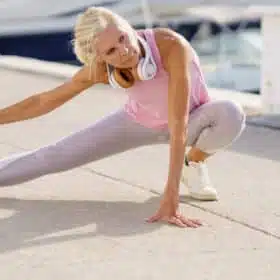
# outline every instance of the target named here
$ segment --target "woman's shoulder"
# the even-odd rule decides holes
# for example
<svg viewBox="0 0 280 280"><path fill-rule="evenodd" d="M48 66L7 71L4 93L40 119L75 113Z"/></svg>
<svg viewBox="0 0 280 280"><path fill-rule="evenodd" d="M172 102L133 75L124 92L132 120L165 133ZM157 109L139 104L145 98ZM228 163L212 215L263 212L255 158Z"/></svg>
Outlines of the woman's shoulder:
<svg viewBox="0 0 280 280"><path fill-rule="evenodd" d="M163 61L168 58L171 53L172 52L181 50L189 55L191 55L191 48L190 44L187 39L177 32L169 28L154 28L152 30L154 34L155 41L161 57Z"/></svg>
<svg viewBox="0 0 280 280"><path fill-rule="evenodd" d="M175 40L182 40L186 42L188 42L188 40L182 35L176 31L170 28L164 27L159 27L151 29L155 35L156 38L161 39L163 37L166 41L166 39Z"/></svg>

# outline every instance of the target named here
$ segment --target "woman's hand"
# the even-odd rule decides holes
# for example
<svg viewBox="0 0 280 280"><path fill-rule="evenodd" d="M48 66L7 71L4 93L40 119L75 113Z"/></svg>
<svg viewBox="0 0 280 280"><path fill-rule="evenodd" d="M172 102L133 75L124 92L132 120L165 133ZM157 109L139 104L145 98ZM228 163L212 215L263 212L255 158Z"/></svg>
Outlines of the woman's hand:
<svg viewBox="0 0 280 280"><path fill-rule="evenodd" d="M195 219L189 219L185 217L180 213L178 209L179 203L179 198L177 194L165 193L162 200L161 201L159 209L156 213L156 214L151 217L146 221L150 223L161 221L181 227L189 227L196 228L202 225L202 224L199 220Z"/></svg>

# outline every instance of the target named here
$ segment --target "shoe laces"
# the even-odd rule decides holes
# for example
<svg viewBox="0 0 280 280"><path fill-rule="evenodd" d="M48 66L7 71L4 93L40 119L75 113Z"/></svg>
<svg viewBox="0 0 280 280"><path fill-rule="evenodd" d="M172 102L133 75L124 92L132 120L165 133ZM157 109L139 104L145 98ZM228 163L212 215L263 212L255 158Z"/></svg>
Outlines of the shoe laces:
<svg viewBox="0 0 280 280"><path fill-rule="evenodd" d="M203 162L199 162L197 163L192 163L190 164L194 166L193 167L197 169L198 175L199 185L205 187L210 187L211 185L211 183L208 171L207 165Z"/></svg>

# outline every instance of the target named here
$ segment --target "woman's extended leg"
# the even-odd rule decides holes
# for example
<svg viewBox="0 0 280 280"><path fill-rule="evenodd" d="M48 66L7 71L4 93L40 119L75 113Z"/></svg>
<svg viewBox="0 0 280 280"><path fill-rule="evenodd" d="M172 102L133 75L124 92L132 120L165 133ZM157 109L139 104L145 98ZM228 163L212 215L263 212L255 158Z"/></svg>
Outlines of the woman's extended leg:
<svg viewBox="0 0 280 280"><path fill-rule="evenodd" d="M216 191L211 185L208 173L207 168L204 162L206 158L218 151L227 147L239 137L245 127L245 115L241 107L230 101L212 101L201 106L194 111L190 115L187 136L188 141L187 145L192 147L186 156L186 165L184 166L182 179L190 187L190 196L197 199L204 200L217 200L217 195Z"/></svg>
<svg viewBox="0 0 280 280"><path fill-rule="evenodd" d="M130 149L145 145L164 142L168 136L159 132L144 127L134 122L123 110L120 110L100 120L94 124L86 128L60 140L57 142L29 152L21 153L5 158L0 161L0 186L5 186L19 184L39 177L48 174L65 171L124 151Z"/></svg>

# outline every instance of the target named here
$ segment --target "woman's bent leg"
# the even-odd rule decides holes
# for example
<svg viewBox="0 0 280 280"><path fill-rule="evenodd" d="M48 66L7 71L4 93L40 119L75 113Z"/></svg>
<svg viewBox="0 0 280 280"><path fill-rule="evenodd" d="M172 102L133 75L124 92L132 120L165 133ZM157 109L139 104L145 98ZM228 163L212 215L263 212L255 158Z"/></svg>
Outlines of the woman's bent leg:
<svg viewBox="0 0 280 280"><path fill-rule="evenodd" d="M194 147L195 147L208 154L212 154L227 147L237 139L245 128L245 115L242 109L234 103L230 101L214 101L205 104L198 108L190 115L188 129L188 145Z"/></svg>
<svg viewBox="0 0 280 280"><path fill-rule="evenodd" d="M187 137L188 141L187 145L192 147L186 157L186 162L189 166L184 165L182 177L183 182L189 186L190 190L190 195L194 198L202 200L217 200L217 193L211 184L207 168L204 159L218 151L227 147L237 139L245 128L245 115L242 109L234 103L230 101L216 101L204 104L197 109L190 115L188 129L188 133Z"/></svg>

